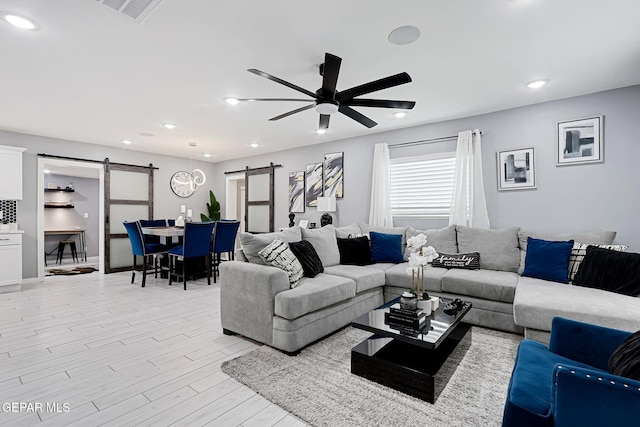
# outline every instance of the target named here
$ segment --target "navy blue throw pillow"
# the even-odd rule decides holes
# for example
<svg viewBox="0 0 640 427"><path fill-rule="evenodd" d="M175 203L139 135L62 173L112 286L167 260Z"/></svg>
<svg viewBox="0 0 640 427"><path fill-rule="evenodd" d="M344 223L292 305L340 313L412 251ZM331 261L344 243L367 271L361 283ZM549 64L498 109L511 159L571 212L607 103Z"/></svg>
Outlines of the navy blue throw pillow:
<svg viewBox="0 0 640 427"><path fill-rule="evenodd" d="M525 260L525 269L521 275L536 278L563 283L569 283L568 276L569 258L571 254L574 242L573 240L567 241L548 241L529 237L527 240L527 250Z"/></svg>
<svg viewBox="0 0 640 427"><path fill-rule="evenodd" d="M374 263L397 263L396 264L404 262L402 247L402 235L398 234L389 234L374 232L370 232L371 248L371 262Z"/></svg>

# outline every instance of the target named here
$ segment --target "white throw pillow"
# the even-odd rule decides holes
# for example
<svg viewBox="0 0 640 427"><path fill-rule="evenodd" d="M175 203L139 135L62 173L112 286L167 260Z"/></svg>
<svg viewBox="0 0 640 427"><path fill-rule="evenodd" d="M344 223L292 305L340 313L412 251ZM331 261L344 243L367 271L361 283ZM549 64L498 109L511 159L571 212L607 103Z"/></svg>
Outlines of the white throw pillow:
<svg viewBox="0 0 640 427"><path fill-rule="evenodd" d="M303 274L303 270L302 265L290 249L287 243L280 239L276 239L259 252L259 255L266 264L279 268L286 272L289 278L290 288L295 288Z"/></svg>

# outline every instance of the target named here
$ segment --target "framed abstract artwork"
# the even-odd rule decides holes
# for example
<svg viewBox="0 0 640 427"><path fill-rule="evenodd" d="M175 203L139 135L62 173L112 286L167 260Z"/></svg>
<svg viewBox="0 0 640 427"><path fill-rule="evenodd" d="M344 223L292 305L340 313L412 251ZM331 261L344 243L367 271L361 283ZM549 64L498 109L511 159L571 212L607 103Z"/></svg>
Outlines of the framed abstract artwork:
<svg viewBox="0 0 640 427"><path fill-rule="evenodd" d="M497 153L498 191L512 190L535 189L536 185L535 167L534 148L519 149L500 151Z"/></svg>
<svg viewBox="0 0 640 427"><path fill-rule="evenodd" d="M303 213L305 210L305 171L289 172L289 212L294 213Z"/></svg>
<svg viewBox="0 0 640 427"><path fill-rule="evenodd" d="M324 197L330 197L343 198L343 185L344 181L343 160L343 152L325 154L324 159L323 173L324 187Z"/></svg>
<svg viewBox="0 0 640 427"><path fill-rule="evenodd" d="M306 165L306 177L305 192L306 206L311 207L315 207L317 204L317 198L323 195L323 182L322 177L323 163L316 163Z"/></svg>
<svg viewBox="0 0 640 427"><path fill-rule="evenodd" d="M598 116L589 118L562 122L558 123L557 158L557 166L603 162L603 122L604 116Z"/></svg>

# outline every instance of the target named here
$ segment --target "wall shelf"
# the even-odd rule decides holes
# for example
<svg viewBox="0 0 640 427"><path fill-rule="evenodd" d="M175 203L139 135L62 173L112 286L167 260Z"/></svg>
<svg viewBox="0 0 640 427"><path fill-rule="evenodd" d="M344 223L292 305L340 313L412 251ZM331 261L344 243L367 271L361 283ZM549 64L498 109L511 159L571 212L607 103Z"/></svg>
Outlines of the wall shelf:
<svg viewBox="0 0 640 427"><path fill-rule="evenodd" d="M47 192L73 192L76 190L72 189L68 189L64 188L53 189L45 188L44 191Z"/></svg>
<svg viewBox="0 0 640 427"><path fill-rule="evenodd" d="M65 208L69 209L70 208L74 208L74 205L51 205L45 204L44 208Z"/></svg>

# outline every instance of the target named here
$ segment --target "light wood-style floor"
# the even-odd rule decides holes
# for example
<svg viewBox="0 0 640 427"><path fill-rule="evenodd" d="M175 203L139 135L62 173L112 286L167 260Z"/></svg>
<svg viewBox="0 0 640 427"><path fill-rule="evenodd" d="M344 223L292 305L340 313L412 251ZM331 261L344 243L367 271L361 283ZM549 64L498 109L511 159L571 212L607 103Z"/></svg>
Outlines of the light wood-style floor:
<svg viewBox="0 0 640 427"><path fill-rule="evenodd" d="M34 425L71 426L169 426L302 426L307 425L220 371L222 361L236 357L257 347L255 343L238 337L222 335L219 314L219 285L207 286L206 279L188 283L187 292L180 284L169 287L167 280L148 276L146 288L140 288L141 273L136 274L136 284L130 284L130 272L105 275L95 274L47 277L44 284L31 285L21 292L0 294L0 426L30 426ZM33 404L19 412L12 412L11 403ZM39 403L42 411L34 411Z"/></svg>

